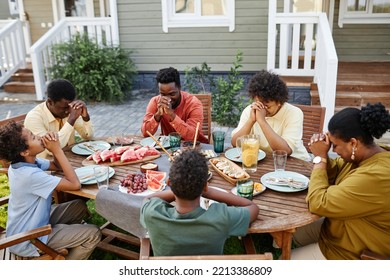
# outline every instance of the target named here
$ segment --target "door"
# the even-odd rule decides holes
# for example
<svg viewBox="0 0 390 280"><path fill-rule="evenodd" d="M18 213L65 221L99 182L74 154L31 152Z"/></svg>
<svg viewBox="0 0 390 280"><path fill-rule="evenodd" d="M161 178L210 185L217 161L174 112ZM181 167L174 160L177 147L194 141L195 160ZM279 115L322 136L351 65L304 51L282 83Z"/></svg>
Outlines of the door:
<svg viewBox="0 0 390 280"><path fill-rule="evenodd" d="M295 13L308 12L319 13L323 12L326 13L328 18L331 32L332 32L333 21L334 7L334 0L314 0L310 1L304 0L285 0L284 12L290 12ZM304 47L306 38L305 33L306 35L306 25L302 25L300 31L300 43L299 49L303 51ZM313 28L313 37L311 38L311 42L313 53L315 53L316 39L317 27L316 24Z"/></svg>
<svg viewBox="0 0 390 280"><path fill-rule="evenodd" d="M52 0L53 10L54 19L55 23L65 17L95 17L94 6L94 0Z"/></svg>

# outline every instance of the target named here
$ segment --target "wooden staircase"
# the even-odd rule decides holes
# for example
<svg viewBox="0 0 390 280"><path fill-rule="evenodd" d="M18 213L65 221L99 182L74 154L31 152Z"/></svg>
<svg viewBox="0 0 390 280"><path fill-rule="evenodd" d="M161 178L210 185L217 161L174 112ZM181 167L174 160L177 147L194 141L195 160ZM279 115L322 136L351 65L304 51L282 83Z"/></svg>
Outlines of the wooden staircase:
<svg viewBox="0 0 390 280"><path fill-rule="evenodd" d="M15 74L12 75L11 81L4 84L4 91L7 93L28 93L35 94L35 87L34 80L31 63L28 63L26 67L27 68L22 68L18 70Z"/></svg>
<svg viewBox="0 0 390 280"><path fill-rule="evenodd" d="M360 108L368 103L374 103L381 102L386 108L390 109L390 62L340 62L338 66L338 71L335 106L335 113L346 107L353 107ZM311 101L312 105L320 105L319 98L316 84L311 84Z"/></svg>

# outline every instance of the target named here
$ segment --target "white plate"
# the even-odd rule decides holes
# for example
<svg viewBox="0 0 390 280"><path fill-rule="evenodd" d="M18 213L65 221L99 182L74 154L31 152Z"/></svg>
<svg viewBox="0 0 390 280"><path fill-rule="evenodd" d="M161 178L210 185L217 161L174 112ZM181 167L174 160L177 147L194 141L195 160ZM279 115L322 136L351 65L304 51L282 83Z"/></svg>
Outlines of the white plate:
<svg viewBox="0 0 390 280"><path fill-rule="evenodd" d="M149 195L153 193L155 193L155 192L148 189L147 188L144 192L140 193L128 193L128 188L124 187L120 185L119 184L118 188L120 192L125 193L132 195L139 196L145 196ZM161 191L165 189L165 186L160 190Z"/></svg>
<svg viewBox="0 0 390 280"><path fill-rule="evenodd" d="M307 189L310 179L305 176L301 174L294 172L288 171L285 171L281 172L271 172L266 174L261 177L261 183L268 188L276 191L283 192L296 192L301 191ZM292 188L287 185L282 186L273 184L270 184L266 179L270 177L279 178L291 178L298 181L307 182L306 187L302 188L295 188L297 189Z"/></svg>
<svg viewBox="0 0 390 280"><path fill-rule="evenodd" d="M241 153L241 149L239 148L234 148L227 150L225 153L225 157L233 161L242 163L242 159L240 153ZM266 157L266 153L264 151L260 150L259 149L258 156L258 162Z"/></svg>
<svg viewBox="0 0 390 280"><path fill-rule="evenodd" d="M72 150L73 153L80 155L90 155L94 153L93 151L84 146L86 144L91 146L95 150L103 150L108 149L112 146L107 142L103 141L90 141L88 142L83 142L73 146L71 150Z"/></svg>
<svg viewBox="0 0 390 280"><path fill-rule="evenodd" d="M143 146L155 147L157 149L161 149L161 147L155 143L155 142L152 137L148 137L143 139L139 143ZM162 143L162 144L164 148L168 148L170 147L169 138L168 136L160 136L155 138Z"/></svg>
<svg viewBox="0 0 390 280"><path fill-rule="evenodd" d="M92 184L96 184L97 182L94 175L94 171L93 168L98 166L100 165L88 165L90 166L86 166L79 168L75 169L75 172L78 177L81 178L80 183L85 185ZM111 167L109 167L109 175L110 179L115 173L115 170ZM89 177L83 180L82 178L87 176Z"/></svg>
<svg viewBox="0 0 390 280"><path fill-rule="evenodd" d="M200 202L200 207L201 207L206 210L208 209L210 205L216 202L216 201L210 199L204 199L206 198L201 197ZM227 191L221 188L210 186L209 187L209 188L213 188L223 192L227 192ZM207 204L207 200L208 200L208 206Z"/></svg>
<svg viewBox="0 0 390 280"><path fill-rule="evenodd" d="M262 184L262 189L259 191L255 191L254 189L253 196L255 196L265 191L266 189L267 188L263 185ZM233 187L235 188L231 189L231 192L235 195L237 195L237 187Z"/></svg>

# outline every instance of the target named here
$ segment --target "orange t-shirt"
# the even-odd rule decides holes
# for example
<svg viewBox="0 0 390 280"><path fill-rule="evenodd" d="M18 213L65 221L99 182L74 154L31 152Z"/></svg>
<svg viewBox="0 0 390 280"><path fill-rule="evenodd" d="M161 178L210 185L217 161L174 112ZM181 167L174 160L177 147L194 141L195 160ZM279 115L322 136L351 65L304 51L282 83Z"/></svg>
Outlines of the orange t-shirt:
<svg viewBox="0 0 390 280"><path fill-rule="evenodd" d="M178 132L181 136L182 140L187 141L191 141L194 139L197 123L203 124L203 107L200 100L187 92L181 91L181 101L178 107L173 110L176 116L172 122L169 121L169 116L163 115L159 123L155 120L154 115L157 111L158 107L157 105L160 98L160 95L153 97L148 104L141 129L143 136L147 137L149 135L145 132L148 131L153 135L156 131L161 123L161 131L163 135L167 135L172 132ZM209 143L209 141L199 129L197 140L203 143Z"/></svg>

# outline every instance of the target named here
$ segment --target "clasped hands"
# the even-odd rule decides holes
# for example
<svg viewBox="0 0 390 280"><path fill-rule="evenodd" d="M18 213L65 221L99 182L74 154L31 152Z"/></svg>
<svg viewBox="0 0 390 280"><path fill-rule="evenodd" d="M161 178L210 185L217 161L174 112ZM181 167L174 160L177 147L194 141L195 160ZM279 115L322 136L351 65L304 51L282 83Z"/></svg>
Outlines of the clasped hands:
<svg viewBox="0 0 390 280"><path fill-rule="evenodd" d="M265 118L267 114L267 106L263 104L263 103L259 101L256 101L251 104L251 119L253 122L263 120L265 120Z"/></svg>
<svg viewBox="0 0 390 280"><path fill-rule="evenodd" d="M83 101L79 100L75 100L69 103L70 114L69 115L69 119L74 122L79 116L83 116L82 117L84 121L89 121L89 116L86 104Z"/></svg>
<svg viewBox="0 0 390 280"><path fill-rule="evenodd" d="M308 144L309 147L313 155L317 156L326 157L331 145L328 133L320 133L318 134L313 134Z"/></svg>
<svg viewBox="0 0 390 280"><path fill-rule="evenodd" d="M59 141L59 137L57 132L50 131L45 134L45 135L41 137L41 141L42 141L44 147L50 151L52 151L55 149L61 149L60 143Z"/></svg>
<svg viewBox="0 0 390 280"><path fill-rule="evenodd" d="M167 114L173 119L174 117L174 112L172 108L172 102L170 97L165 96L161 96L160 99L157 104L158 108L156 115L157 118L160 119L162 115Z"/></svg>

